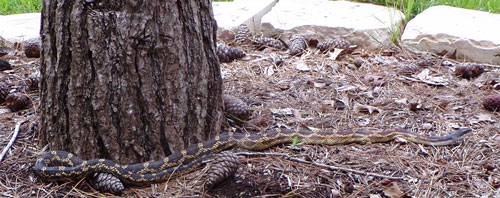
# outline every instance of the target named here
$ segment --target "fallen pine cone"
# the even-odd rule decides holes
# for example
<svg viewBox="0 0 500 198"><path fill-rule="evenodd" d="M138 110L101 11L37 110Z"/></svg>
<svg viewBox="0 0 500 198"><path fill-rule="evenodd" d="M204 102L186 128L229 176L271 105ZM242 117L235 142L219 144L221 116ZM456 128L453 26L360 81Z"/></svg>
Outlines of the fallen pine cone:
<svg viewBox="0 0 500 198"><path fill-rule="evenodd" d="M223 94L224 112L227 118L234 121L238 123L242 121L246 121L249 120L252 113L249 108L247 104L242 100L234 96L226 94Z"/></svg>
<svg viewBox="0 0 500 198"><path fill-rule="evenodd" d="M469 79L469 80L473 78L477 77L483 73L484 71L483 67L479 66L481 65L471 64L462 64L464 65L457 66L455 70L455 75L458 77Z"/></svg>
<svg viewBox="0 0 500 198"><path fill-rule="evenodd" d="M486 96L483 100L483 105L487 110L494 111L499 111L500 109L500 95L496 94Z"/></svg>
<svg viewBox="0 0 500 198"><path fill-rule="evenodd" d="M242 58L242 57L246 56L245 52L237 48L235 48L222 44L218 44L216 49L217 55L219 59L220 62L231 62L236 59Z"/></svg>
<svg viewBox="0 0 500 198"><path fill-rule="evenodd" d="M31 58L39 58L40 56L40 46L39 44L35 42L31 42L24 46L24 50L26 57Z"/></svg>
<svg viewBox="0 0 500 198"><path fill-rule="evenodd" d="M8 85L2 82L0 82L0 103L1 105L4 101L5 103L5 100L9 92Z"/></svg>
<svg viewBox="0 0 500 198"><path fill-rule="evenodd" d="M274 48L282 50L286 50L286 46L280 41L276 39L270 38L255 38L251 40L252 44L259 50L266 49L264 48L268 47Z"/></svg>
<svg viewBox="0 0 500 198"><path fill-rule="evenodd" d="M336 38L334 39L319 43L317 46L317 47L321 52L325 52L334 50L335 48L340 49L347 50L350 48L351 44L347 40L340 38Z"/></svg>
<svg viewBox="0 0 500 198"><path fill-rule="evenodd" d="M299 56L303 54L307 47L307 43L305 37L301 35L293 35L290 39L290 45L289 50L290 48L289 54L293 56Z"/></svg>
<svg viewBox="0 0 500 198"><path fill-rule="evenodd" d="M6 106L13 112L19 111L20 110L25 109L29 106L30 106L32 102L30 98L25 94L19 93L12 93L14 94L9 94L5 100L6 100Z"/></svg>
<svg viewBox="0 0 500 198"><path fill-rule="evenodd" d="M206 191L215 185L229 178L234 176L237 171L240 164L239 159L236 154L231 151L225 151L214 155L213 161L208 164L209 168L206 174L204 181L206 181L203 186Z"/></svg>
<svg viewBox="0 0 500 198"><path fill-rule="evenodd" d="M240 45L245 45L250 44L251 40L252 34L250 31L250 30L247 25L243 24L242 23L239 27L238 25L236 36L235 42Z"/></svg>
<svg viewBox="0 0 500 198"><path fill-rule="evenodd" d="M401 65L398 71L399 74L406 76L410 76L416 74L418 70L419 69L417 65L412 63L407 64Z"/></svg>

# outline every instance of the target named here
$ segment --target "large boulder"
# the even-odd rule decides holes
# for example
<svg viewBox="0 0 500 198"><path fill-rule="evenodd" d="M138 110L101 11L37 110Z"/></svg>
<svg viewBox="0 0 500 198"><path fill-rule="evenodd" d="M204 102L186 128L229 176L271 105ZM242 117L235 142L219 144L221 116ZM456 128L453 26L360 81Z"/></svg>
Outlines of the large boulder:
<svg viewBox="0 0 500 198"><path fill-rule="evenodd" d="M397 33L399 25L403 22L404 18L403 14L398 10L388 7L362 3L357 3L345 1L311 0L280 0L267 15L262 18L262 31L265 37L279 37L286 41L292 34L303 34L307 38L314 37L321 41L329 40L335 37L342 37L359 46L372 49L391 44L392 38L391 32Z"/></svg>
<svg viewBox="0 0 500 198"><path fill-rule="evenodd" d="M256 32L260 31L261 18L276 4L277 0L235 0L232 2L212 2L214 12L214 16L217 22L218 27L224 29L233 29L237 27L242 24L246 24L252 32Z"/></svg>
<svg viewBox="0 0 500 198"><path fill-rule="evenodd" d="M5 44L9 46L15 43L22 43L28 41L35 40L39 40L40 33L41 17L41 13L30 13L26 14L20 14L1 16L0 14L0 27L4 27L0 29L0 37L4 40Z"/></svg>
<svg viewBox="0 0 500 198"><path fill-rule="evenodd" d="M447 56L462 61L468 61L493 64L500 64L500 15L479 11L457 8L446 6L435 6L427 9L418 15L408 23L402 37L403 44L419 50Z"/></svg>

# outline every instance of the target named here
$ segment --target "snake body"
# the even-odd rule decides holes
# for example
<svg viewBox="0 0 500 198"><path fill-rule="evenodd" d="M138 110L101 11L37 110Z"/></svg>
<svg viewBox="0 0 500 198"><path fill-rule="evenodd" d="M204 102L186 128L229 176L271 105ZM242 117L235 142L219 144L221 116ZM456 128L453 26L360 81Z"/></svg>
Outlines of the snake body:
<svg viewBox="0 0 500 198"><path fill-rule="evenodd" d="M168 180L186 172L190 171L202 164L205 159L216 153L229 148L240 148L257 151L265 149L280 144L291 143L296 139L301 143L309 144L330 145L340 145L354 143L369 143L387 142L398 138L402 138L410 142L428 145L441 146L454 144L466 134L472 131L468 128L462 128L446 136L425 136L409 132L403 129L398 129L389 131L375 132L363 131L363 130L335 132L318 132L283 129L277 129L271 130L264 134L256 135L251 135L240 133L223 133L213 138L202 143L190 145L186 150L174 153L164 158L159 160L127 165L121 165L111 160L101 159L83 160L71 153L63 151L54 151L40 154L35 164L34 171L43 179L53 181L58 181L77 180L88 176L94 173L109 173L120 179L121 182L131 185L145 185Z"/></svg>

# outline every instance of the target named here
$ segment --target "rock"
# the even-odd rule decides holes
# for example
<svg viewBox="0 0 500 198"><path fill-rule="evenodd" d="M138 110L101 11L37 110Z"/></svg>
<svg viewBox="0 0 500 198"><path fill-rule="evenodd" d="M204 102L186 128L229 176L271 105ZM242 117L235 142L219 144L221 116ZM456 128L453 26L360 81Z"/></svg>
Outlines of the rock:
<svg viewBox="0 0 500 198"><path fill-rule="evenodd" d="M403 14L399 11L388 7L362 3L356 3L345 1L311 0L306 3L302 0L280 0L269 13L262 18L262 32L265 37L276 37L280 34L286 43L293 34L302 34L309 40L312 36L316 37L320 41L325 41L340 37L346 37L352 44L357 45L361 48L376 48L380 47L379 41L384 44L391 44L391 36L386 29L395 27L402 22L404 18Z"/></svg>
<svg viewBox="0 0 500 198"><path fill-rule="evenodd" d="M364 64L364 60L359 58L355 58L353 62L354 65L359 68L360 67Z"/></svg>
<svg viewBox="0 0 500 198"><path fill-rule="evenodd" d="M234 29L242 24L246 24L251 32L256 32L260 31L260 22L262 17L276 4L277 0L254 0L250 1L246 0L235 0L232 2L213 2L212 5L215 19L216 19L218 27L226 29Z"/></svg>
<svg viewBox="0 0 500 198"><path fill-rule="evenodd" d="M27 40L35 39L39 39L40 35L41 13L31 13L27 14L22 14L8 15L4 16L0 15L0 27L9 27L7 28L2 28L2 31L0 31L0 37L6 40L7 47L8 46L12 45L17 42L21 43Z"/></svg>
<svg viewBox="0 0 500 198"><path fill-rule="evenodd" d="M468 61L493 64L500 64L500 58L499 54L500 48L500 26L494 24L500 20L500 14L493 14L485 12L477 11L446 6L434 6L426 10L418 15L408 23L402 37L403 44L408 45L420 50L455 58L460 61Z"/></svg>

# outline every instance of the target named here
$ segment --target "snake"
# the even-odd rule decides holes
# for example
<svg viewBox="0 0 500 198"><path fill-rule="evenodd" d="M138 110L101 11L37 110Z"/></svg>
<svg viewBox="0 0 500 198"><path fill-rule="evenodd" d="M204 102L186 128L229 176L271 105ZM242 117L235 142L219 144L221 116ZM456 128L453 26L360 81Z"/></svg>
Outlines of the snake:
<svg viewBox="0 0 500 198"><path fill-rule="evenodd" d="M354 143L378 143L387 142L401 138L409 142L433 146L443 146L456 144L466 134L473 131L469 128L461 128L445 136L425 136L402 129L397 129L375 132L364 130L348 130L336 132L328 131L316 131L285 129L269 129L264 134L249 134L234 132L222 133L206 141L188 146L185 150L180 151L158 160L126 165L122 165L107 159L100 159L84 160L71 153L64 151L51 151L40 154L34 166L34 172L44 180L51 181L76 181L95 173L106 173L111 174L127 185L140 186L166 181L191 171L202 165L204 160L217 153L230 148L239 148L254 151L260 151L277 145L297 142L306 144L323 145L342 145Z"/></svg>

